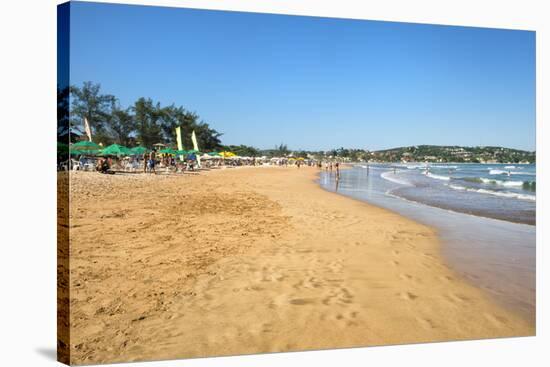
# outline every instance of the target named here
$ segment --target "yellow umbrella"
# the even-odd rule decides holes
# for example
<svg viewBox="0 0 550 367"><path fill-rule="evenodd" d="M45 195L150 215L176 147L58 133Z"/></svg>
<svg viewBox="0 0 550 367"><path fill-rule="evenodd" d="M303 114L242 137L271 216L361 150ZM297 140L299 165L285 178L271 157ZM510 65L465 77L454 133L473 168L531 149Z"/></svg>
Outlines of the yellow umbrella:
<svg viewBox="0 0 550 367"><path fill-rule="evenodd" d="M236 154L232 152L226 151L218 153L222 156L222 157L227 158L236 156Z"/></svg>

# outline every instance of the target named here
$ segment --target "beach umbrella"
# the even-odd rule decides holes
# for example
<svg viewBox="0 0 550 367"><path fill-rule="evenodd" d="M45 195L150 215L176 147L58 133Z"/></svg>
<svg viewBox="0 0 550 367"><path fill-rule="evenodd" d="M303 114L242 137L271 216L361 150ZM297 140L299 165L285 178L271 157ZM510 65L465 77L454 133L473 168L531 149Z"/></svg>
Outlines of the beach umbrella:
<svg viewBox="0 0 550 367"><path fill-rule="evenodd" d="M140 146L136 146L138 147L131 148L130 150L133 155L141 155L148 152L149 150L147 148Z"/></svg>
<svg viewBox="0 0 550 367"><path fill-rule="evenodd" d="M116 144L113 144L101 150L101 155L107 156L108 155L120 156L125 155L131 155L132 151L128 148L124 146Z"/></svg>
<svg viewBox="0 0 550 367"><path fill-rule="evenodd" d="M185 150L177 150L176 153L176 155L186 155L189 153Z"/></svg>
<svg viewBox="0 0 550 367"><path fill-rule="evenodd" d="M235 153L227 151L226 151L218 153L223 157L226 158L232 157L235 157L236 155Z"/></svg>
<svg viewBox="0 0 550 367"><path fill-rule="evenodd" d="M209 156L215 157L219 157L221 156L220 153L216 152L211 152L207 153Z"/></svg>
<svg viewBox="0 0 550 367"><path fill-rule="evenodd" d="M71 145L71 148L73 148L79 151L97 151L101 149L101 146L93 142L87 141L81 141Z"/></svg>

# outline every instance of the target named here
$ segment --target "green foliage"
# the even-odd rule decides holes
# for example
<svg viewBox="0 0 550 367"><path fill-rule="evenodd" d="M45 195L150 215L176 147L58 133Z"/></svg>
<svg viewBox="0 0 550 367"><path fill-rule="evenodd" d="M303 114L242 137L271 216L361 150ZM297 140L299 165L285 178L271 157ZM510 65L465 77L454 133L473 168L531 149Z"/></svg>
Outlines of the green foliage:
<svg viewBox="0 0 550 367"><path fill-rule="evenodd" d="M445 162L468 163L514 163L525 162L534 163L536 160L536 153L514 149L499 147L478 147L446 146L423 145L415 146L395 148L372 152L371 159L383 162L409 161L424 162Z"/></svg>
<svg viewBox="0 0 550 367"><path fill-rule="evenodd" d="M72 103L70 113L70 118L71 128L83 132L84 130L84 118L86 118L94 135L102 135L106 134L106 125L110 115L111 107L115 100L115 96L100 94L100 84L95 84L91 82L84 82L82 87L71 86L70 90Z"/></svg>
<svg viewBox="0 0 550 367"><path fill-rule="evenodd" d="M106 145L116 143L129 146L139 144L150 148L157 143L162 143L175 147L176 143L175 127L181 126L184 149L192 149L191 133L195 131L200 150L208 151L218 149L222 146L220 138L222 134L213 129L195 113L174 105L163 107L158 103L149 98L139 98L134 104L127 108L121 107L115 96L100 94L100 85L89 82L85 82L82 87L72 86L70 90L72 99L71 114L71 130L82 135L84 131L84 117L88 120L92 131L93 139ZM58 106L58 113L62 116L63 106Z"/></svg>
<svg viewBox="0 0 550 367"><path fill-rule="evenodd" d="M135 127L137 138L141 145L150 148L155 144L164 142L162 129L160 124L162 112L159 103L155 104L153 102L150 98L146 99L142 97L137 100L132 108L134 113Z"/></svg>
<svg viewBox="0 0 550 367"><path fill-rule="evenodd" d="M229 145L227 146L222 146L222 150L225 151L230 151L234 153L239 156L250 157L256 157L261 156L261 154L259 150L253 147L244 145L238 145L240 146L233 145Z"/></svg>

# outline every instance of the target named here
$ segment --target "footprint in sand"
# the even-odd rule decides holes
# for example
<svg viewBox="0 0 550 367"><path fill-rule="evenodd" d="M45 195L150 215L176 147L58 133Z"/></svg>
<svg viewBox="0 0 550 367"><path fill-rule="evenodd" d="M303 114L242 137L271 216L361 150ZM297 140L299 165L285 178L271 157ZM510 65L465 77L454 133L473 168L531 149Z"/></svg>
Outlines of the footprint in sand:
<svg viewBox="0 0 550 367"><path fill-rule="evenodd" d="M257 281L264 282L278 282L282 281L287 277L281 273L274 269L266 267L265 267L261 270L263 271L255 272L255 278Z"/></svg>
<svg viewBox="0 0 550 367"><path fill-rule="evenodd" d="M356 326L358 323L354 320L357 318L358 312L356 311L345 311L347 312L338 313L329 317L329 319L333 320L344 326L348 327L349 326Z"/></svg>
<svg viewBox="0 0 550 367"><path fill-rule="evenodd" d="M402 299L405 300L410 301L414 300L418 298L418 296L410 292L401 292L397 295Z"/></svg>
<svg viewBox="0 0 550 367"><path fill-rule="evenodd" d="M315 301L314 299L306 298L299 298L295 299L291 299L289 302L290 304L295 305L307 305L315 303Z"/></svg>
<svg viewBox="0 0 550 367"><path fill-rule="evenodd" d="M439 279L446 282L450 282L454 280L451 276L445 275L440 277L439 278Z"/></svg>
<svg viewBox="0 0 550 367"><path fill-rule="evenodd" d="M338 289L331 291L322 301L323 305L340 304L348 304L352 303L353 297L353 295L345 288L338 288Z"/></svg>
<svg viewBox="0 0 550 367"><path fill-rule="evenodd" d="M292 286L296 289L306 288L309 289L314 289L322 287L323 283L323 282L319 280L314 277L311 277L304 280L302 280Z"/></svg>
<svg viewBox="0 0 550 367"><path fill-rule="evenodd" d="M459 294L451 293L450 293L445 297L449 300L454 303L464 303L469 301L471 300L467 297Z"/></svg>
<svg viewBox="0 0 550 367"><path fill-rule="evenodd" d="M418 317L416 319L421 326L422 327L426 329L432 329L436 328L436 326L434 322L431 319Z"/></svg>
<svg viewBox="0 0 550 367"><path fill-rule="evenodd" d="M337 260L328 264L328 268L333 272L337 273L342 271L343 267L342 261L341 260Z"/></svg>
<svg viewBox="0 0 550 367"><path fill-rule="evenodd" d="M494 325L498 327L501 327L504 323L504 325L508 323L508 320L505 318L497 315L486 313L485 312L484 317Z"/></svg>

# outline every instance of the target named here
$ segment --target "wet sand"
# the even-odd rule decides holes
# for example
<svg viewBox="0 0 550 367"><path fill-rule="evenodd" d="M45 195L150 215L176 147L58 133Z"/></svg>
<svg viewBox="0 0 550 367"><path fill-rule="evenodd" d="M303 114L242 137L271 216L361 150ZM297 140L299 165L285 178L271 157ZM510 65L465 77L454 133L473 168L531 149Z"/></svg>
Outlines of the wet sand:
<svg viewBox="0 0 550 367"><path fill-rule="evenodd" d="M440 245L435 230L386 210L323 190L315 182L317 169L307 167L297 168L261 167L215 170L194 176L104 175L82 172L71 173L71 363L82 364L333 348L534 335L534 325L494 303L486 294L461 279L445 265L440 255Z"/></svg>

